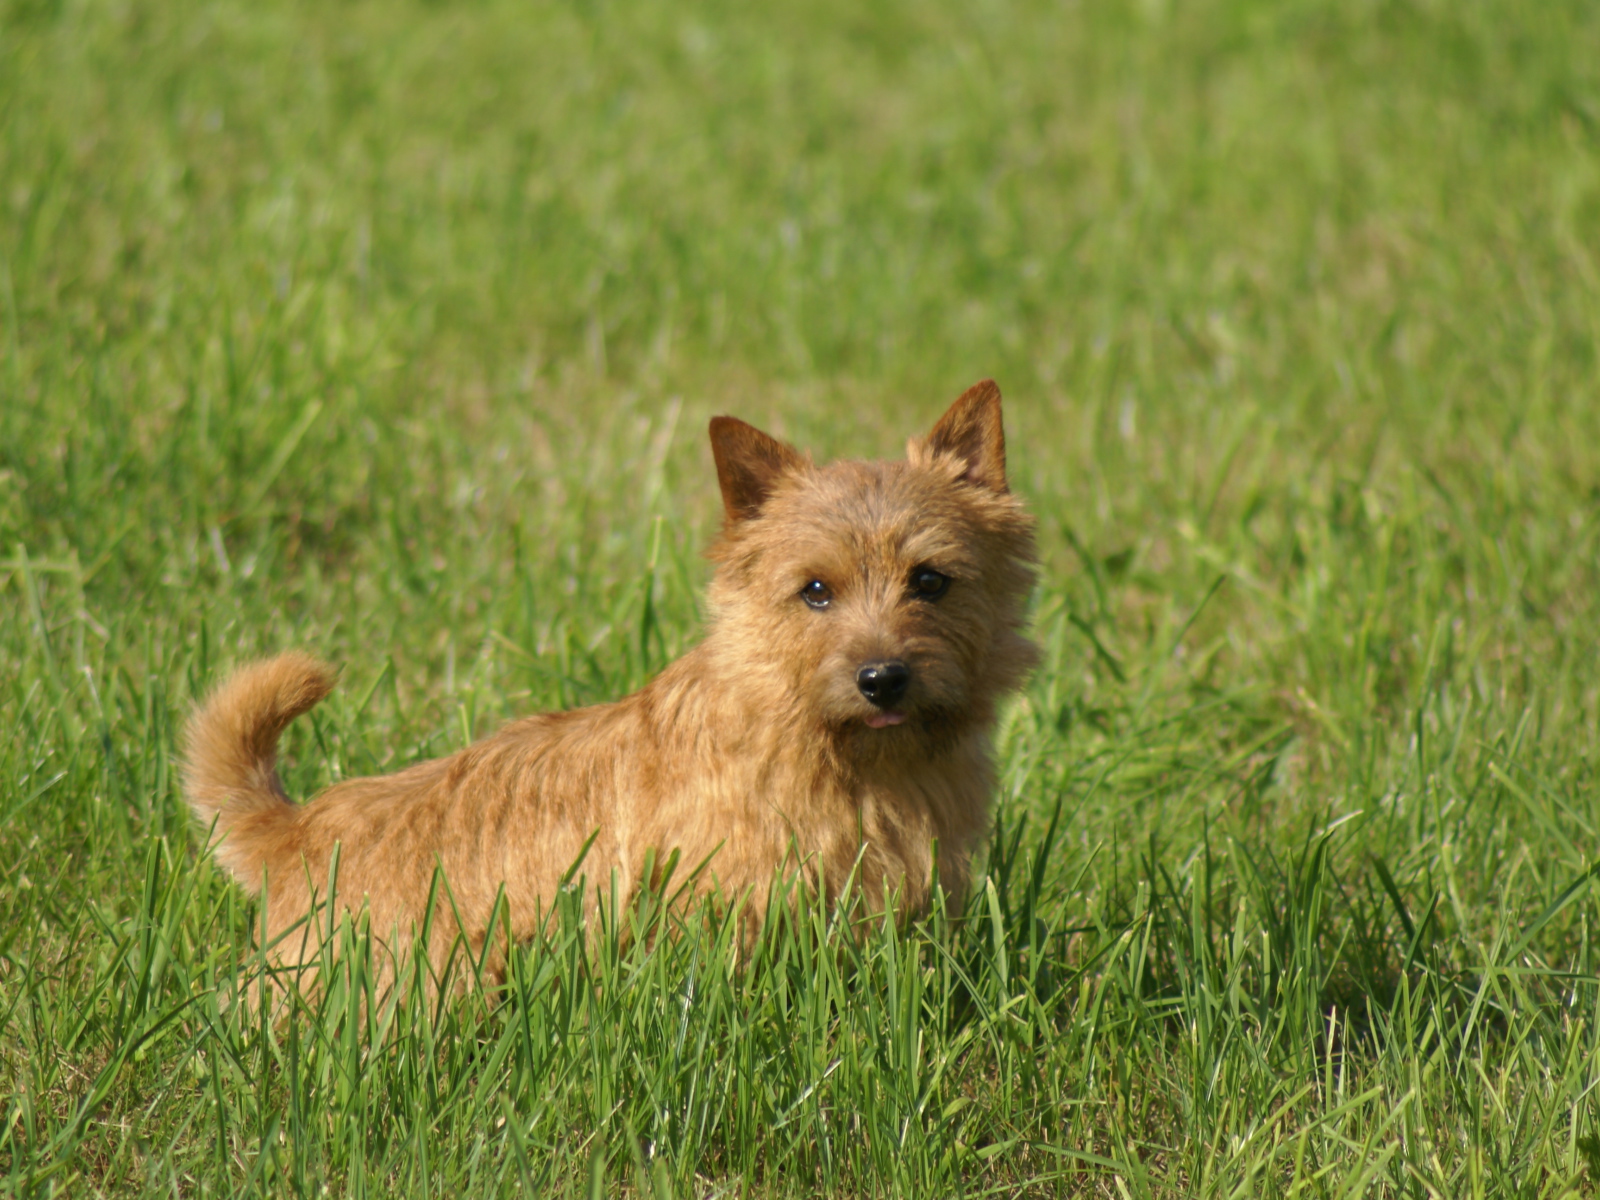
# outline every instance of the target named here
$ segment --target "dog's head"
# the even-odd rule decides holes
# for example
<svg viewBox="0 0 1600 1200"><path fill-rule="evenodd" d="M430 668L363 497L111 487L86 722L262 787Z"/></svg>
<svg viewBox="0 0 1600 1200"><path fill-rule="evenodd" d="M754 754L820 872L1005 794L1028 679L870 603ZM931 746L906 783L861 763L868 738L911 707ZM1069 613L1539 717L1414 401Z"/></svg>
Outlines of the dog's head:
<svg viewBox="0 0 1600 1200"><path fill-rule="evenodd" d="M1018 686L1037 654L1021 632L1034 561L1033 520L1007 486L1000 392L991 380L964 392L924 439L913 439L901 461L843 461L817 467L793 448L732 417L715 417L709 430L727 517L723 535L710 553L719 566L710 592L718 673L756 703L766 696L775 715L823 726L864 750L916 749L928 740L992 722L996 700Z"/></svg>

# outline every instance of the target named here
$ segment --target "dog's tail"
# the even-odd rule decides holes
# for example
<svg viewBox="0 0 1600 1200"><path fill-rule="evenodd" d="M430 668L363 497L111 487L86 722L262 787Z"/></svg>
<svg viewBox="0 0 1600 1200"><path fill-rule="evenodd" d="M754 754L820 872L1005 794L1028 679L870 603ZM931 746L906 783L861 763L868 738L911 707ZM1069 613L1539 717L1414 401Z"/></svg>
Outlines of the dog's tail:
<svg viewBox="0 0 1600 1200"><path fill-rule="evenodd" d="M193 716L186 728L184 782L190 807L204 824L213 828L218 860L251 892L260 887L262 864L290 839L299 809L286 796L276 771L276 748L282 732L294 719L321 701L332 689L336 675L331 668L306 654L291 652L241 668L215 690Z"/></svg>

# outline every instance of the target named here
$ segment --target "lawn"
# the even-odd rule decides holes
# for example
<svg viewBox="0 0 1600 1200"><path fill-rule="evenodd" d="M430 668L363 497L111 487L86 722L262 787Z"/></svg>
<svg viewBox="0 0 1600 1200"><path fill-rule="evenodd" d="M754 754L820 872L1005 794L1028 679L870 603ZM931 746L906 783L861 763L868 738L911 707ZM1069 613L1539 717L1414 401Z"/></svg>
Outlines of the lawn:
<svg viewBox="0 0 1600 1200"><path fill-rule="evenodd" d="M292 3L0 0L0 1194L20 1196L661 1196L1552 1197L1600 1193L1600 493L1600 8L1580 0L971 0L753 6L626 0ZM511 715L620 697L699 636L705 548L721 517L704 423L729 411L826 456L892 454L982 376L1005 389L1012 483L1039 515L1042 570L1032 611L1045 662L1003 719L996 828L967 911L849 941L803 903L743 962L713 914L662 937L624 935L660 915L639 908L586 935L567 924L518 956L504 997L372 1004L357 945L336 980L276 1023L251 1006L253 909L198 850L176 782L177 731L195 699L237 661L298 645L341 664L342 689L286 739L290 792L452 751Z"/></svg>

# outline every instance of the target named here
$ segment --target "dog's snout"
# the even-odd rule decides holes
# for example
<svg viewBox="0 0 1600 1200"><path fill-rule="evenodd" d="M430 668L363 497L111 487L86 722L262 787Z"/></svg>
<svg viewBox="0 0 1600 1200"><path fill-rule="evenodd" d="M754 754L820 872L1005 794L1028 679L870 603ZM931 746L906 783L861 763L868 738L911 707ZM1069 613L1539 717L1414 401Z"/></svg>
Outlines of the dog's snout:
<svg viewBox="0 0 1600 1200"><path fill-rule="evenodd" d="M859 690L868 701L880 708L889 708L904 696L910 682L911 674L909 667L901 660L889 660L868 663L861 666L856 677Z"/></svg>

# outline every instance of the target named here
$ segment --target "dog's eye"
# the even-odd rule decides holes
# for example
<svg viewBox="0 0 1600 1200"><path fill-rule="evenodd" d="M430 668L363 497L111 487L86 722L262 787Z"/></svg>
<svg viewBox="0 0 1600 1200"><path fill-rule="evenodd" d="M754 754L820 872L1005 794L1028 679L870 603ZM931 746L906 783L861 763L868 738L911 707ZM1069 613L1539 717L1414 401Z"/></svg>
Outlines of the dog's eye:
<svg viewBox="0 0 1600 1200"><path fill-rule="evenodd" d="M911 584L912 592L919 599L936 600L944 595L951 582L949 577L933 569L923 567L912 573Z"/></svg>
<svg viewBox="0 0 1600 1200"><path fill-rule="evenodd" d="M812 580L801 589L800 595L811 608L820 610L828 607L832 598L831 592L821 580Z"/></svg>

